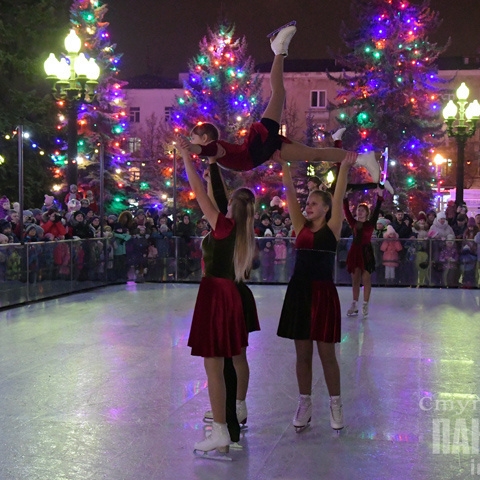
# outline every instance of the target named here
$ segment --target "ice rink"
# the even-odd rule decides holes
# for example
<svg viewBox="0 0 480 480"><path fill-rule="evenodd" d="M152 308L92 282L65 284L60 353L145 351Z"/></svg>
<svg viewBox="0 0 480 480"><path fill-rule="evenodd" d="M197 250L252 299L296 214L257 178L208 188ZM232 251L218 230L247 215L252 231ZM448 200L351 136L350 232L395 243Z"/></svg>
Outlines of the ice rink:
<svg viewBox="0 0 480 480"><path fill-rule="evenodd" d="M374 479L480 479L480 387L480 290L446 289L374 288L368 318L348 318L344 315L352 299L349 287L339 287L343 313L342 342L337 346L342 378L342 394L346 427L337 435L329 426L328 398L318 355L314 362L314 406L311 427L297 435L291 423L298 402L293 341L278 338L275 333L286 286L251 286L257 301L262 331L251 334L248 352L251 374L248 398L248 428L242 436L243 451L231 451L232 462L207 460L193 456L193 443L204 438L203 412L210 407L202 358L192 357L186 343L198 284L138 284L130 283L0 311L0 480L121 479L227 480Z"/></svg>

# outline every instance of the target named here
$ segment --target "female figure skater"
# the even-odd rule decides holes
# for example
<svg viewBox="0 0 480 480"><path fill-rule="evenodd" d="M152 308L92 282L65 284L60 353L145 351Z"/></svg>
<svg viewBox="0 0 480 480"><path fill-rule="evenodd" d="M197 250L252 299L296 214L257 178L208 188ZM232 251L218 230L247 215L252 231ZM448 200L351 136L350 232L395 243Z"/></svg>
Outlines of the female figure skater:
<svg viewBox="0 0 480 480"><path fill-rule="evenodd" d="M310 193L307 200L304 217L296 197L296 193L287 162L281 162L283 167L283 178L290 215L296 234L296 258L293 276L288 285L277 333L280 337L294 339L296 351L296 372L299 391L299 404L292 423L298 432L307 427L311 419L312 367L313 343L316 342L330 398L330 424L333 429L338 430L343 428L343 416L340 392L340 373L335 351L335 343L340 342L341 319L340 304L337 291L333 281L333 272L337 246L343 221L342 202L345 193L349 168L355 163L357 154L349 152L341 164L334 194L317 190Z"/></svg>
<svg viewBox="0 0 480 480"><path fill-rule="evenodd" d="M237 361L235 368L231 358L224 358L224 376L226 387L226 417L228 429L232 442L238 443L240 434L240 425L246 426L248 413L246 401L249 379L249 367L246 355L246 348L242 348L240 356L241 362ZM212 201L216 204L220 212L224 214L228 213L228 200L225 185L219 168L214 158L209 157L209 167L204 174L204 178L207 182L207 192ZM249 287L243 281L236 284L242 299L243 312L246 324L247 333L260 330L255 300ZM204 416L204 421L209 422L213 421L213 412L209 409Z"/></svg>
<svg viewBox="0 0 480 480"><path fill-rule="evenodd" d="M270 160L275 151L280 150L282 159L287 162L304 161L318 162L322 161L340 163L345 157L348 151L332 148L312 148L278 134L285 101L285 89L283 81L284 60L288 53L289 43L296 31L295 22L281 28L271 42L271 47L275 55L272 65L270 79L272 93L269 102L261 120L252 124L243 144L232 144L219 139L219 133L216 127L210 123L203 123L194 127L191 133L190 142L185 140L185 145L191 153L207 157L217 157L217 161L222 167L238 171L250 170ZM366 168L375 183L379 183L380 169L375 151L357 155L357 164Z"/></svg>
<svg viewBox="0 0 480 480"><path fill-rule="evenodd" d="M383 191L380 187L376 189L377 197L375 208L370 218L369 217L370 211L368 205L364 203L358 205L356 211L356 220L353 216L349 208L348 198L344 198L344 210L346 219L353 231L353 240L347 256L347 271L351 274L352 280L353 303L347 312L347 316L358 316L358 310L357 303L359 299L360 285L362 283L364 287L363 294L363 304L362 313L365 318L368 314L368 308L371 291L371 275L375 269L375 260L373 248L371 242L372 235L375 229L383 199Z"/></svg>
<svg viewBox="0 0 480 480"><path fill-rule="evenodd" d="M205 440L195 443L195 453L206 452L216 449L221 452L228 452L230 438L226 422L226 388L223 374L224 358L232 358L235 367L241 368L241 363L245 361L242 352L248 343L241 296L235 282L243 281L249 272L255 252L255 243L253 226L255 197L249 189L241 188L232 193L228 206L227 215L222 214L209 197L201 178L197 173L187 150L180 148L190 185L196 196L198 204L213 230L203 239L202 246L205 269L205 274L201 281L194 311L188 344L192 349L192 355L203 357L208 380L208 389L213 416L212 433Z"/></svg>

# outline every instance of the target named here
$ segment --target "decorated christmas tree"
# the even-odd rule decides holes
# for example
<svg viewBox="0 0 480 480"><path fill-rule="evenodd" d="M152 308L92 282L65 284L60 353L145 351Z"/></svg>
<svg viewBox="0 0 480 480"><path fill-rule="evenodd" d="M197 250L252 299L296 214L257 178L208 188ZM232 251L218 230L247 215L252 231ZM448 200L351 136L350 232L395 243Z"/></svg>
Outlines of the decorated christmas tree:
<svg viewBox="0 0 480 480"><path fill-rule="evenodd" d="M85 190L92 189L97 196L99 192L99 144L103 142L105 154L106 191L115 192L117 204L123 204L124 193L117 191L123 180L122 169L126 161L126 135L127 123L123 88L126 84L118 79L120 55L115 53L116 45L111 43L108 31L108 22L102 21L107 11L107 5L97 0L74 0L70 9L70 20L73 28L82 40L82 50L88 58L94 58L101 71L96 91L94 102L81 104L78 113L78 184ZM66 114L62 110L63 103L59 102L60 107L58 148L57 164L62 165L62 151L66 149L64 132L66 131Z"/></svg>
<svg viewBox="0 0 480 480"><path fill-rule="evenodd" d="M388 145L390 157L387 175L397 193L393 199L388 195L386 205L391 201L416 213L432 206L433 192L432 187L436 186L432 150L442 134L441 106L446 82L438 77L436 60L445 49L429 42L428 37L440 24L439 15L428 8L429 2L424 0L420 5L412 5L406 0L353 0L352 12L358 21L358 28L342 27L342 37L349 50L347 54L334 56L344 68L343 75L328 75L340 86L335 105L330 106L336 110L339 123L347 128L343 138L343 147L360 151L381 150Z"/></svg>
<svg viewBox="0 0 480 480"><path fill-rule="evenodd" d="M261 97L261 81L254 72L254 63L251 57L247 55L247 44L245 38L234 38L235 26L227 21L221 21L214 30L208 29L208 35L201 40L199 53L190 61L188 78L184 83L184 95L177 99L177 105L172 114L172 121L177 133L187 136L192 128L199 123L211 122L219 129L221 139L231 142L242 143L252 122L259 121L266 105ZM251 171L233 174L223 171L228 184L231 188L241 185L245 185L255 190L261 208L266 208L272 197L281 193L281 180L278 167L271 164L266 164ZM180 167L179 174L183 171Z"/></svg>

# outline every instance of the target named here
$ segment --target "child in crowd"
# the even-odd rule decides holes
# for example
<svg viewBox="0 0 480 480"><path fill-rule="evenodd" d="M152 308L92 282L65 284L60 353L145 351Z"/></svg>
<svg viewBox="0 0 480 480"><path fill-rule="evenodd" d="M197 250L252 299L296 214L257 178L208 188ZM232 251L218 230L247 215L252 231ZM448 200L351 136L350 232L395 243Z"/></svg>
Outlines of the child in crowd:
<svg viewBox="0 0 480 480"><path fill-rule="evenodd" d="M459 279L458 264L459 256L457 247L455 243L455 236L453 233L447 235L446 240L440 251L439 262L442 266L443 270L443 285L450 287L458 286L458 277Z"/></svg>
<svg viewBox="0 0 480 480"><path fill-rule="evenodd" d="M388 283L393 283L396 277L395 270L399 265L399 252L403 249L401 242L398 240L399 236L391 225L388 225L385 232L382 243L380 248L383 253L383 264L385 268L385 278Z"/></svg>

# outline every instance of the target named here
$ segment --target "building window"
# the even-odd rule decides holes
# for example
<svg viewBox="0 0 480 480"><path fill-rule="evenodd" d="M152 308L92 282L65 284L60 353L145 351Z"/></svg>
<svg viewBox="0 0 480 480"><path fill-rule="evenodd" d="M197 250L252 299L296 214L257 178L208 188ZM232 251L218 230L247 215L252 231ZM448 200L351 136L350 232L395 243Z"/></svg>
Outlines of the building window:
<svg viewBox="0 0 480 480"><path fill-rule="evenodd" d="M129 169L130 178L129 176L130 183L131 182L135 182L140 180L140 169L137 167L133 167Z"/></svg>
<svg viewBox="0 0 480 480"><path fill-rule="evenodd" d="M128 141L129 145L129 152L132 153L139 151L141 147L141 139L137 137L130 137Z"/></svg>
<svg viewBox="0 0 480 480"><path fill-rule="evenodd" d="M170 122L173 111L173 107L169 106L164 108L164 119L165 123L169 123Z"/></svg>
<svg viewBox="0 0 480 480"><path fill-rule="evenodd" d="M314 90L316 91L311 91L311 97L310 106L313 108L326 108L326 91L320 90Z"/></svg>
<svg viewBox="0 0 480 480"><path fill-rule="evenodd" d="M130 107L130 123L139 123L140 121L140 107Z"/></svg>

